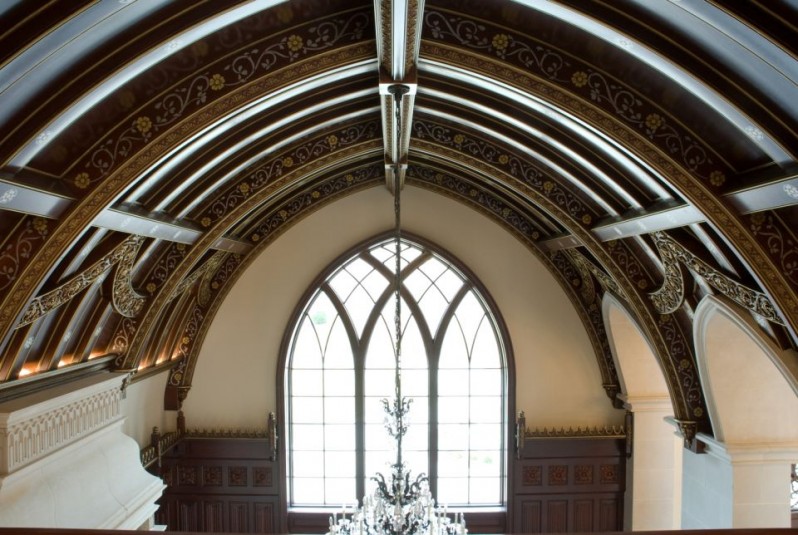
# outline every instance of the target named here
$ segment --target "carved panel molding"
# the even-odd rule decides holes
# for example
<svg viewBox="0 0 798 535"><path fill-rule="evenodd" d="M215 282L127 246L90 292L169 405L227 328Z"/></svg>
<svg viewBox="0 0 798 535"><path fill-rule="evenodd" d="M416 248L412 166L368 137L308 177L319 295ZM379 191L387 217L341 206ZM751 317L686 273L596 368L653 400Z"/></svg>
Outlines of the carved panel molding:
<svg viewBox="0 0 798 535"><path fill-rule="evenodd" d="M121 386L124 377L120 375L110 380L106 380L81 390L77 393L64 395L35 405L24 410L0 415L0 474L8 474L112 423L121 418L121 402L124 395Z"/></svg>

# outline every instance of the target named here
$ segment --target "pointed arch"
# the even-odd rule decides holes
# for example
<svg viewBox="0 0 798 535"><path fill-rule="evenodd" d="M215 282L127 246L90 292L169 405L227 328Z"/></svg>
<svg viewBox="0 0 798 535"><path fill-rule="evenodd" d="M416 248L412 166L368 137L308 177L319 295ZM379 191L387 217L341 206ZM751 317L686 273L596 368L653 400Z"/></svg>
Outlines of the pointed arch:
<svg viewBox="0 0 798 535"><path fill-rule="evenodd" d="M699 304L695 311L694 334L699 371L716 440L726 443L798 443L798 354L792 350L783 350L770 339L755 322L751 315L726 299L715 296L706 296Z"/></svg>

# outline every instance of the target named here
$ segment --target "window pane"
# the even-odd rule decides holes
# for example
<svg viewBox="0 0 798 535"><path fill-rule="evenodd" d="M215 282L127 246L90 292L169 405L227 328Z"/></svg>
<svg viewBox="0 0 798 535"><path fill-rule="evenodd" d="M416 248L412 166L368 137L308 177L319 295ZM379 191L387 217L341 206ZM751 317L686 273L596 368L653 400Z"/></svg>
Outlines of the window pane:
<svg viewBox="0 0 798 535"><path fill-rule="evenodd" d="M441 318L448 308L448 304L440 291L435 287L431 287L425 294L419 302L419 304L426 320L429 329L433 336L436 334Z"/></svg>
<svg viewBox="0 0 798 535"><path fill-rule="evenodd" d="M325 425L324 429L325 445L325 449L329 451L332 450L344 451L349 450L355 451L355 425L334 424L332 425Z"/></svg>
<svg viewBox="0 0 798 535"><path fill-rule="evenodd" d="M329 451L324 454L325 470L326 477L347 477L354 478L356 471L356 457L354 451L349 452Z"/></svg>
<svg viewBox="0 0 798 535"><path fill-rule="evenodd" d="M323 398L319 397L294 397L292 400L292 423L321 423L323 420Z"/></svg>
<svg viewBox="0 0 798 535"><path fill-rule="evenodd" d="M323 352L328 340L329 333L338 316L337 312L329 298L325 293L320 292L313 301L307 313L307 315L315 329L319 345Z"/></svg>
<svg viewBox="0 0 798 535"><path fill-rule="evenodd" d="M449 269L436 280L436 284L448 302L451 302L464 283L463 282L459 275L451 269Z"/></svg>
<svg viewBox="0 0 798 535"><path fill-rule="evenodd" d="M368 450L366 454L366 459L365 472L367 481L377 473L382 473L385 477L389 477L390 470L390 466L395 460L395 453L391 451L372 451Z"/></svg>
<svg viewBox="0 0 798 535"><path fill-rule="evenodd" d="M423 297L425 291L432 285L432 281L424 274L420 271L416 270L404 278L403 283L404 287L408 289L413 297L417 301Z"/></svg>
<svg viewBox="0 0 798 535"><path fill-rule="evenodd" d="M460 303L455 314L465 334L467 340L472 340L476 334L478 327L483 319L485 312L480 302L476 297L473 290L468 292Z"/></svg>
<svg viewBox="0 0 798 535"><path fill-rule="evenodd" d="M403 449L406 451L414 450L418 451L419 450L426 451L428 448L428 425L414 424L416 425L409 426L406 434L403 438Z"/></svg>
<svg viewBox="0 0 798 535"><path fill-rule="evenodd" d="M368 262L361 258L355 258L345 266L345 270L352 275L353 278L359 282L363 280L374 268Z"/></svg>
<svg viewBox="0 0 798 535"><path fill-rule="evenodd" d="M471 364L473 368L499 368L501 364L497 342L493 327L486 317L484 322L480 326L473 348L471 358Z"/></svg>
<svg viewBox="0 0 798 535"><path fill-rule="evenodd" d="M438 493L437 502L443 504L464 504L468 503L468 494L469 482L468 478L452 478L438 477Z"/></svg>
<svg viewBox="0 0 798 535"><path fill-rule="evenodd" d="M294 370L291 374L291 394L295 396L319 396L322 392L322 370Z"/></svg>
<svg viewBox="0 0 798 535"><path fill-rule="evenodd" d="M464 337L456 320L449 323L445 334L441 351L439 363L439 368L443 369L448 368L468 368L469 364L467 352Z"/></svg>
<svg viewBox="0 0 798 535"><path fill-rule="evenodd" d="M362 286L357 286L352 292L345 303L346 309L348 313L357 334L362 334L364 326L372 310L374 304L368 294Z"/></svg>
<svg viewBox="0 0 798 535"><path fill-rule="evenodd" d="M324 473L324 454L320 451L294 451L292 459L293 477L323 477Z"/></svg>
<svg viewBox="0 0 798 535"><path fill-rule="evenodd" d="M378 397L366 397L364 402L365 416L365 423L377 423L381 424L384 420L385 416L383 405L381 401L384 398Z"/></svg>
<svg viewBox="0 0 798 535"><path fill-rule="evenodd" d="M499 503L501 496L501 480L498 478L475 478L471 480L470 489L470 502L474 504L494 504Z"/></svg>
<svg viewBox="0 0 798 535"><path fill-rule="evenodd" d="M501 426L498 424L473 424L470 430L470 448L476 450L497 450L501 448L502 437L501 432Z"/></svg>
<svg viewBox="0 0 798 535"><path fill-rule="evenodd" d="M441 369L438 373L438 394L441 396L459 396L468 395L469 391L469 371L466 369Z"/></svg>
<svg viewBox="0 0 798 535"><path fill-rule="evenodd" d="M394 442L383 425L381 424L367 424L365 427L365 432L366 448L369 450L389 450L393 447Z"/></svg>
<svg viewBox="0 0 798 535"><path fill-rule="evenodd" d="M297 334L292 351L291 366L294 368L322 368L322 363L320 345L314 328L309 318L304 317L300 328Z"/></svg>
<svg viewBox="0 0 798 535"><path fill-rule="evenodd" d="M431 256L426 261L419 266L419 270L429 277L431 280L435 281L442 273L449 268L437 258L435 256Z"/></svg>
<svg viewBox="0 0 798 535"><path fill-rule="evenodd" d="M402 356L402 369L422 369L426 370L428 367L428 361L425 348L415 317L411 317L409 322L403 333L401 350Z"/></svg>
<svg viewBox="0 0 798 535"><path fill-rule="evenodd" d="M501 423L502 419L502 401L500 397L471 397L470 402L471 409L470 416L470 421L474 423Z"/></svg>
<svg viewBox="0 0 798 535"><path fill-rule="evenodd" d="M341 319L339 317L335 322L333 326L325 348L324 365L327 369L333 368L346 369L350 369L354 368L354 364L351 344L348 335Z"/></svg>
<svg viewBox="0 0 798 535"><path fill-rule="evenodd" d="M471 389L470 393L477 396L488 395L500 396L503 391L502 369L481 369L472 371L470 375L471 383Z"/></svg>
<svg viewBox="0 0 798 535"><path fill-rule="evenodd" d="M501 475L502 464L500 451L472 451L470 454L470 472L471 476L484 477L488 476L497 477Z"/></svg>
<svg viewBox="0 0 798 535"><path fill-rule="evenodd" d="M420 370L407 370L403 369L401 382L403 396L424 396L428 395L429 379L428 371L426 369Z"/></svg>
<svg viewBox="0 0 798 535"><path fill-rule="evenodd" d="M428 451L413 451L403 452L403 460L405 461L408 468L412 472L411 476L414 478L423 473L429 475L428 464Z"/></svg>
<svg viewBox="0 0 798 535"><path fill-rule="evenodd" d="M389 370L379 370L367 369L365 373L365 392L366 396L385 397L393 399L395 390L395 372L393 369Z"/></svg>
<svg viewBox="0 0 798 535"><path fill-rule="evenodd" d="M393 339L387 324L382 319L378 319L373 332L369 345L366 360L366 369L387 369L394 370L396 365Z"/></svg>
<svg viewBox="0 0 798 535"><path fill-rule="evenodd" d="M410 409L407 418L407 422L412 426L416 425L427 424L429 420L429 398L425 396L405 396L411 400Z"/></svg>
<svg viewBox="0 0 798 535"><path fill-rule="evenodd" d="M448 450L467 449L469 438L469 426L466 424L440 424L438 427L438 446L440 450Z"/></svg>
<svg viewBox="0 0 798 535"><path fill-rule="evenodd" d="M325 415L325 423L355 423L355 401L354 397L328 397L324 399Z"/></svg>
<svg viewBox="0 0 798 535"><path fill-rule="evenodd" d="M328 505L334 505L339 506L345 503L353 503L355 500L356 489L355 484L355 478L331 478L329 477L324 480L325 502Z"/></svg>
<svg viewBox="0 0 798 535"><path fill-rule="evenodd" d="M372 299L376 301L384 291L389 282L382 273L376 270L374 270L362 280L362 284ZM392 278L390 282L395 288L395 284Z"/></svg>
<svg viewBox="0 0 798 535"><path fill-rule="evenodd" d="M439 477L452 477L461 476L468 473L468 455L462 451L445 451L439 453L438 463Z"/></svg>
<svg viewBox="0 0 798 535"><path fill-rule="evenodd" d="M341 270L328 282L341 302L345 302L351 292L357 285L357 281L348 273L344 270Z"/></svg>
<svg viewBox="0 0 798 535"><path fill-rule="evenodd" d="M304 478L294 477L292 480L292 485L293 499L295 503L299 503L311 505L317 504L320 505L324 503L324 478Z"/></svg>
<svg viewBox="0 0 798 535"><path fill-rule="evenodd" d="M354 395L355 391L354 378L354 370L325 370L324 375L325 389L324 394L330 396L349 396Z"/></svg>
<svg viewBox="0 0 798 535"><path fill-rule="evenodd" d="M468 423L468 417L469 397L441 397L438 401L438 419L440 423Z"/></svg>
<svg viewBox="0 0 798 535"><path fill-rule="evenodd" d="M324 446L323 426L319 425L307 425L295 424L291 426L291 445L294 450L322 450Z"/></svg>

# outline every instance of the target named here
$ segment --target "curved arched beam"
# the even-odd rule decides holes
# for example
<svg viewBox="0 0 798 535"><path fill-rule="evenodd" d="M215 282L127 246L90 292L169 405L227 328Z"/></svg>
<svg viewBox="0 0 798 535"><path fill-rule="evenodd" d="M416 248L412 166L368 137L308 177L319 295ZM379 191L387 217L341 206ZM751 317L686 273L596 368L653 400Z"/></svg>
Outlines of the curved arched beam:
<svg viewBox="0 0 798 535"><path fill-rule="evenodd" d="M798 301L795 296L798 282L788 278L777 263L772 250L760 244L746 221L714 191L735 171L680 123L679 111L662 108L618 80L597 70L581 59L567 54L520 32L508 34L505 27L493 26L465 15L427 9L426 16L428 31L422 45L420 64L422 71L426 60L447 64L465 71L475 71L534 95L566 115L577 117L596 131L604 132L611 142L634 154L659 176L663 177L680 197L696 207L712 227L747 265L749 272L762 286L787 322L794 341L798 339ZM719 114L713 113L721 123L727 120ZM782 231L789 234L789 230L782 225Z"/></svg>
<svg viewBox="0 0 798 535"><path fill-rule="evenodd" d="M298 83L316 72L323 72L330 65L356 64L373 56L373 43L368 38L370 11L362 10L327 17L285 33L270 36L272 47L292 54L283 53L279 63L270 64L258 73L249 73L242 81L240 72L237 82L216 78L208 70L187 79L185 89L179 87L129 114L130 119L96 141L95 147L69 167L75 170L68 182L79 200L56 224L56 228L37 233L36 218L30 218L5 240L6 250L16 251L25 242L26 256L12 259L15 267L11 275L13 291L6 292L0 315L0 331L6 339L26 303L41 286L60 258L64 257L79 236L98 214L138 182L149 167L187 139L200 135L218 120L247 106L250 102L292 83ZM311 42L310 33L340 30L314 50L304 44ZM183 104L167 118L157 110L168 110L175 98ZM242 61L241 56L228 59L228 68L235 72L236 65ZM293 45L290 37L309 35ZM224 72L224 64L218 64L219 72ZM162 118L163 126L159 127L158 117Z"/></svg>

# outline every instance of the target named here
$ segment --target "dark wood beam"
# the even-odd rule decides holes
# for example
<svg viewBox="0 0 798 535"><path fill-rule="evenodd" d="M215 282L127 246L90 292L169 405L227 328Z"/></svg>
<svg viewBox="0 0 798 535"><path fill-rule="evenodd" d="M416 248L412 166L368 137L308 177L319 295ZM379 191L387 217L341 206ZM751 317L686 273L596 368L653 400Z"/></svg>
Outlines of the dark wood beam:
<svg viewBox="0 0 798 535"><path fill-rule="evenodd" d="M191 245L201 238L203 232L190 223L171 218L164 214L147 212L137 205L121 205L104 209L93 222L94 226L120 232ZM0 175L0 210L7 210L52 219L58 219L77 201L63 194L50 192L42 187L23 184L14 180L9 175ZM251 248L251 244L234 239L222 237L213 244L212 248L245 255Z"/></svg>
<svg viewBox="0 0 798 535"><path fill-rule="evenodd" d="M686 226L704 221L704 217L694 207L687 204L654 205L648 209L628 214L622 217L600 222L591 229L599 240L607 241ZM731 192L724 196L727 202L742 214L771 210L798 204L798 173L791 174L753 187ZM578 247L582 244L572 235L560 235L541 242L540 246L546 251L554 251Z"/></svg>

